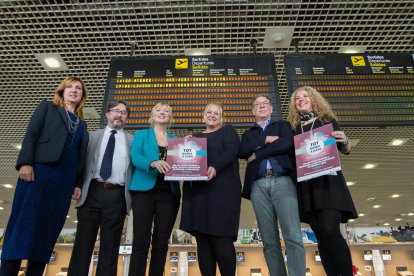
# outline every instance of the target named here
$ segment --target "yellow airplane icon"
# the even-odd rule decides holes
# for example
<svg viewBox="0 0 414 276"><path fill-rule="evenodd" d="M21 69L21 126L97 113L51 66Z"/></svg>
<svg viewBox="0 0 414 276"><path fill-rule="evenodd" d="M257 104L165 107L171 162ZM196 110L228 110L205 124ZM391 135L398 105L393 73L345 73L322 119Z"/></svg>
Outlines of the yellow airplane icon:
<svg viewBox="0 0 414 276"><path fill-rule="evenodd" d="M177 60L176 58L175 67L177 69L187 69L188 67L188 59L186 58L178 58Z"/></svg>
<svg viewBox="0 0 414 276"><path fill-rule="evenodd" d="M351 59L353 66L366 66L365 61L363 56L351 56Z"/></svg>

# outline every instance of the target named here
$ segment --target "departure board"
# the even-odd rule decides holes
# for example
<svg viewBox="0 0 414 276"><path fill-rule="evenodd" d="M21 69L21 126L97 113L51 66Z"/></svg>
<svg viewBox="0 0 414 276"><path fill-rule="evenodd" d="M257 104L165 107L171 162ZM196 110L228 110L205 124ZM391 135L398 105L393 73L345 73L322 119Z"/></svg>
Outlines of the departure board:
<svg viewBox="0 0 414 276"><path fill-rule="evenodd" d="M414 55L409 53L388 53L386 54L291 54L285 56L285 64L289 96L300 86L311 86L320 92L330 103L342 125L355 126L361 126L414 125Z"/></svg>
<svg viewBox="0 0 414 276"><path fill-rule="evenodd" d="M105 107L109 101L125 100L129 104L131 112L125 127L131 129L145 128L149 126L148 120L153 106L160 102L166 102L173 108L173 127L184 128L193 128L204 127L203 118L203 111L206 104L212 101L220 102L223 106L225 123L238 127L250 127L255 121L252 111L252 102L257 94L265 94L270 97L273 107L272 119L281 119L280 100L278 91L274 55L251 55L239 56L203 56L181 57L115 57L111 59L106 88L101 120L101 128L106 125Z"/></svg>

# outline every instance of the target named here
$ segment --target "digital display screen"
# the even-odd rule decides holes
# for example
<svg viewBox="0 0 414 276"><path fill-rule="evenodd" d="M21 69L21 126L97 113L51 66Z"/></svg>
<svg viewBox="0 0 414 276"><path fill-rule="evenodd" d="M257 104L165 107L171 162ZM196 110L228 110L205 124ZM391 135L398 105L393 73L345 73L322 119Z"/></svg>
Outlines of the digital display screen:
<svg viewBox="0 0 414 276"><path fill-rule="evenodd" d="M116 57L112 58L109 69L101 119L101 127L106 126L106 106L109 101L125 100L132 110L124 128L131 129L148 128L148 121L152 107L159 102L166 102L173 108L173 127L183 128L200 127L204 126L202 118L204 108L207 103L213 101L219 102L223 105L225 122L236 127L250 127L255 121L252 111L252 102L257 94L265 94L270 97L273 107L272 119L278 120L282 118L275 66L274 55L241 55L236 56L205 56L183 57Z"/></svg>
<svg viewBox="0 0 414 276"><path fill-rule="evenodd" d="M121 244L119 248L119 254L122 255L131 255L132 253L132 245L130 244Z"/></svg>
<svg viewBox="0 0 414 276"><path fill-rule="evenodd" d="M320 262L321 262L321 259L319 251L315 251L315 261Z"/></svg>
<svg viewBox="0 0 414 276"><path fill-rule="evenodd" d="M244 262L245 260L245 253L243 252L236 252L236 258L237 262Z"/></svg>
<svg viewBox="0 0 414 276"><path fill-rule="evenodd" d="M188 252L188 263L195 263L197 261L197 257L196 252Z"/></svg>
<svg viewBox="0 0 414 276"><path fill-rule="evenodd" d="M285 56L285 64L289 96L300 86L311 86L321 93L324 98L330 103L342 125L349 126L401 125L414 125L414 64L413 55L408 53L388 53L386 54L290 54Z"/></svg>
<svg viewBox="0 0 414 276"><path fill-rule="evenodd" d="M56 251L52 251L52 253L50 257L50 262L54 262L56 259Z"/></svg>
<svg viewBox="0 0 414 276"><path fill-rule="evenodd" d="M368 261L372 260L373 256L372 254L372 250L365 250L363 251L364 259L364 260Z"/></svg>
<svg viewBox="0 0 414 276"><path fill-rule="evenodd" d="M94 251L93 254L93 262L98 262L99 258L99 251Z"/></svg>
<svg viewBox="0 0 414 276"><path fill-rule="evenodd" d="M170 262L174 263L178 263L179 258L178 256L178 252L170 252Z"/></svg>
<svg viewBox="0 0 414 276"><path fill-rule="evenodd" d="M391 260L391 251L389 250L382 250L382 259L385 260Z"/></svg>

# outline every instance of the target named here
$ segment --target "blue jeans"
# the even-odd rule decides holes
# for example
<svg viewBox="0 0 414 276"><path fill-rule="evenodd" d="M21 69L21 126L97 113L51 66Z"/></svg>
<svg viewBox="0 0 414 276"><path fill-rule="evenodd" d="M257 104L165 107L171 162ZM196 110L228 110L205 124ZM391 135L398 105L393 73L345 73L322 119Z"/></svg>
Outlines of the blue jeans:
<svg viewBox="0 0 414 276"><path fill-rule="evenodd" d="M261 178L255 181L252 186L251 199L257 220L259 229L263 240L263 250L268 268L271 276L280 276L287 275L281 247L278 225L278 219L280 225L285 243L289 275L292 276L304 276L306 272L306 252L303 243L298 208L296 188L294 184L289 176L271 176L273 177Z"/></svg>

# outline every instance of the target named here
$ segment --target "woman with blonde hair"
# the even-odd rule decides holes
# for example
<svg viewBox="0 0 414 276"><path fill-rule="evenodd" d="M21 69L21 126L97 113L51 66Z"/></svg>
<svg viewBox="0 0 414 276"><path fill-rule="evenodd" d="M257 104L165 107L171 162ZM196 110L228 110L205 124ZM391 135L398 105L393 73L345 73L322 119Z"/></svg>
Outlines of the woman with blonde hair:
<svg viewBox="0 0 414 276"><path fill-rule="evenodd" d="M166 161L168 143L168 139L176 136L168 131L173 119L171 107L166 103L162 102L156 104L152 109L149 121L151 125L149 129L138 130L135 134L131 147L131 159L135 169L131 181L129 189L131 193L132 200L133 220L133 246L129 271L129 275L134 276L145 276L148 252L151 242L151 253L149 269L149 275L154 276L162 276L164 272L164 268L168 249L168 242L175 222L179 207L180 197L180 190L178 181L164 181L164 173L172 168Z"/></svg>
<svg viewBox="0 0 414 276"><path fill-rule="evenodd" d="M236 254L233 242L237 239L239 223L241 199L241 184L237 157L240 141L235 129L230 125L223 125L223 109L220 103L213 102L206 105L203 115L206 129L200 133L196 133L193 137L203 137L207 139L208 181L195 181L183 184L183 198L180 228L196 237L199 268L203 276L215 276L217 263L222 276L234 276L236 271Z"/></svg>
<svg viewBox="0 0 414 276"><path fill-rule="evenodd" d="M46 264L48 263L56 241L65 222L72 198L77 199L81 196L75 187L82 187L81 176L88 140L88 134L82 111L87 97L85 85L81 79L76 77L68 77L62 81L56 90L53 102L44 100L37 107L33 113L26 130L16 164L19 176L14 197L12 209L6 231L2 250L0 276L9 276L18 275L22 259L28 260L26 275L36 276L42 275Z"/></svg>
<svg viewBox="0 0 414 276"><path fill-rule="evenodd" d="M299 210L301 221L309 224L315 234L318 241L318 246L323 266L327 275L332 276L336 275L348 276L352 276L352 261L350 251L347 244L340 231L340 223L345 223L350 219L357 218L357 213L351 196L341 170L334 174L324 175L298 183L297 187ZM332 123L334 131L330 134L336 138L338 150L344 154L349 154L351 150L351 146L347 137L341 129L333 112L329 104L318 91L308 85L295 90L290 99L288 120L295 131L295 135L311 131L326 124Z"/></svg>

